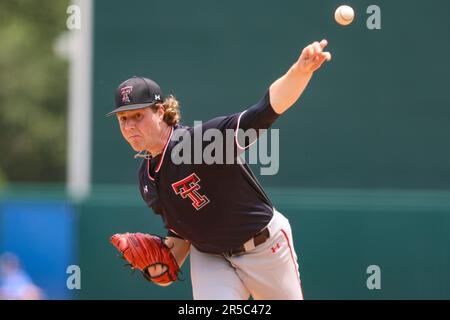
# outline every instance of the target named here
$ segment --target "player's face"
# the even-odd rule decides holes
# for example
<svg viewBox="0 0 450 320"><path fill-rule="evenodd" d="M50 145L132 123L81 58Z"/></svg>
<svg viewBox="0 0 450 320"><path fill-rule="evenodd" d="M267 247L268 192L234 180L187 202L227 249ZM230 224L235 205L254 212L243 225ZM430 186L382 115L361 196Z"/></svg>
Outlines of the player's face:
<svg viewBox="0 0 450 320"><path fill-rule="evenodd" d="M122 135L135 151L150 150L154 151L159 142L158 139L160 137L162 129L162 114L159 110L155 112L150 107L141 109L126 111L118 113L117 115Z"/></svg>

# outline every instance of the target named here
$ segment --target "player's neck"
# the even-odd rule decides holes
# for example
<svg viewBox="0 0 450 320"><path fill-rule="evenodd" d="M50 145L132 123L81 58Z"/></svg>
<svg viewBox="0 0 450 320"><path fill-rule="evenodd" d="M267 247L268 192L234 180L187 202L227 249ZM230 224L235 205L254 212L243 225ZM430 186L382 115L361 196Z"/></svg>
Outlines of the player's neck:
<svg viewBox="0 0 450 320"><path fill-rule="evenodd" d="M159 135L157 141L158 141L157 145L153 148L148 149L149 153L154 157L155 157L162 153L166 143L169 138L169 136L171 131L171 127L165 124Z"/></svg>

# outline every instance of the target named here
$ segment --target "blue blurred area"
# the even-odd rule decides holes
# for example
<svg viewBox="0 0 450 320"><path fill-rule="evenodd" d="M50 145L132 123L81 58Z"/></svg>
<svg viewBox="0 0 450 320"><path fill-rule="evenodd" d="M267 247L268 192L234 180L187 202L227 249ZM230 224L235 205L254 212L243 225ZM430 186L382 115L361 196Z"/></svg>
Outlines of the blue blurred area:
<svg viewBox="0 0 450 320"><path fill-rule="evenodd" d="M44 291L45 299L71 299L73 294L67 288L66 283L68 276L65 271L69 265L76 264L76 253L75 224L76 220L73 208L65 202L19 201L5 201L1 207L0 222L0 246L1 252L10 252L16 254L21 261L23 269L28 273L34 283Z"/></svg>

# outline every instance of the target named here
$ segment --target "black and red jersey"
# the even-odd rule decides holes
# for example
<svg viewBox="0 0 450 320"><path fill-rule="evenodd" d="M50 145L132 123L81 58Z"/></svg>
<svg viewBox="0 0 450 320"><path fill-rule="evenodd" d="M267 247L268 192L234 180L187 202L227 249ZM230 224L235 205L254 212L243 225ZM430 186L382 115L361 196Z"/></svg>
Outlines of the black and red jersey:
<svg viewBox="0 0 450 320"><path fill-rule="evenodd" d="M273 206L257 179L241 156L242 150L254 141L247 140L240 145L237 134L233 138L234 148L224 148L216 152L223 152L224 160L220 163L199 163L198 154L194 155L196 134L204 134L210 129L223 133L224 138L227 130L236 133L238 129L268 129L279 116L271 107L268 91L259 102L241 113L215 118L198 126L188 127L177 125L171 128L171 133L162 153L153 158L143 160L139 171L140 191L146 204L162 217L165 226L169 231L169 235L175 235L188 240L200 251L219 254L239 247L264 227L271 220L273 213ZM201 151L209 147L218 140L200 141ZM191 161L174 161L174 154L180 154ZM225 161L226 156L233 159L232 163Z"/></svg>

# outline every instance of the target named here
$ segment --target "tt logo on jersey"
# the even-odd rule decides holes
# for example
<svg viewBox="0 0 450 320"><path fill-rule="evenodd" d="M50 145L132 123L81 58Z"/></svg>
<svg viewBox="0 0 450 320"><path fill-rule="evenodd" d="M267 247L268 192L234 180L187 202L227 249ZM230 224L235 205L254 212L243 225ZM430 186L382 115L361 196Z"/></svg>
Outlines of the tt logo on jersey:
<svg viewBox="0 0 450 320"><path fill-rule="evenodd" d="M172 184L172 187L176 195L180 195L184 199L188 197L192 202L192 204L196 210L199 210L211 201L205 195L201 195L198 191L201 187L199 184L200 180L197 175L194 173L179 181Z"/></svg>
<svg viewBox="0 0 450 320"><path fill-rule="evenodd" d="M128 95L132 92L133 87L131 86L126 86L120 89L120 93L122 97L122 103L129 103L130 101L130 99Z"/></svg>

